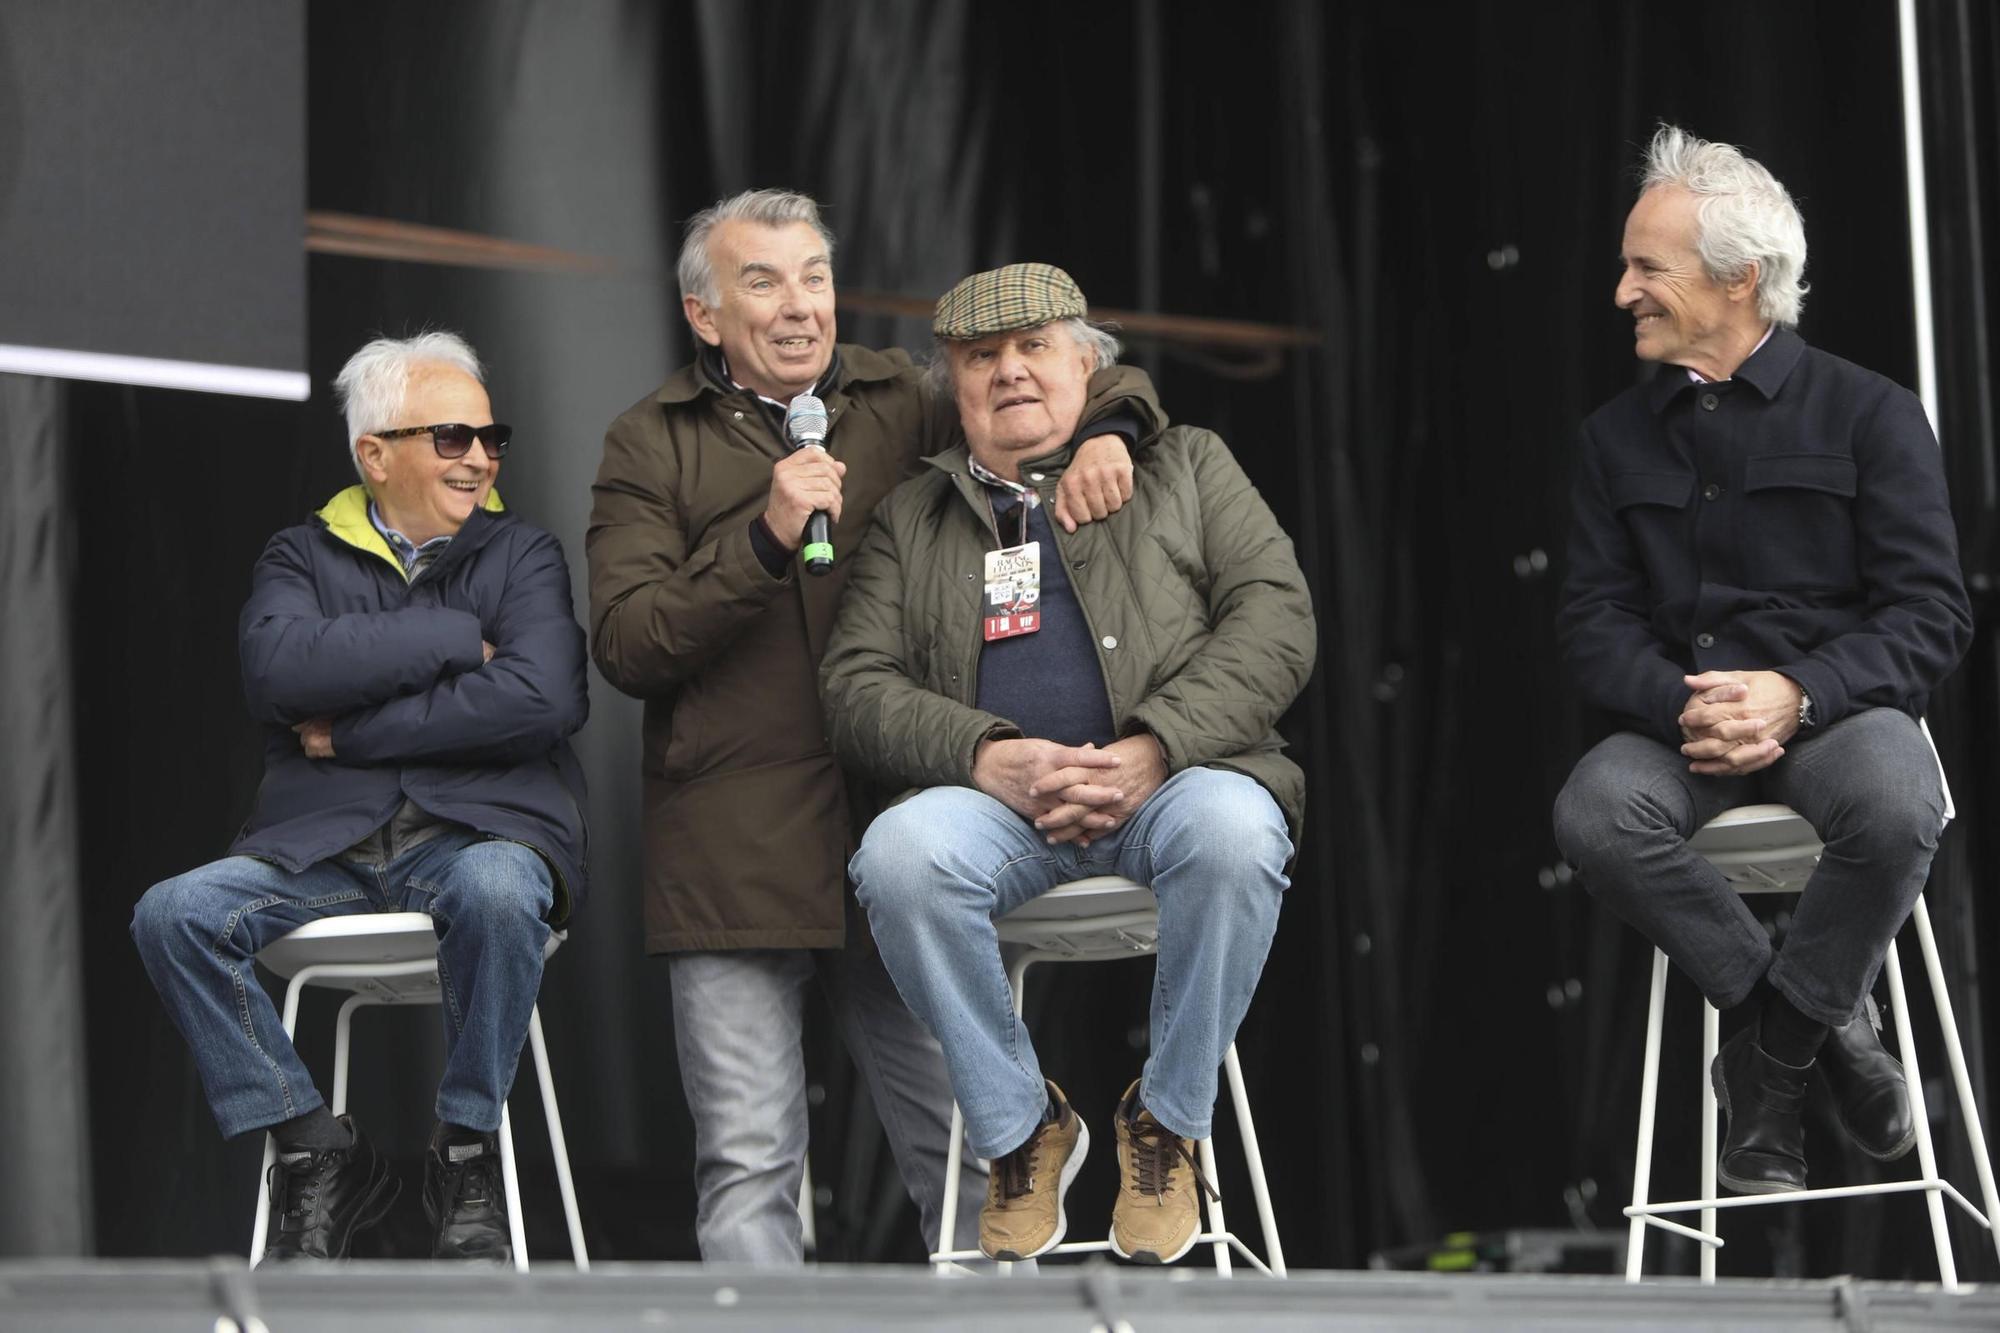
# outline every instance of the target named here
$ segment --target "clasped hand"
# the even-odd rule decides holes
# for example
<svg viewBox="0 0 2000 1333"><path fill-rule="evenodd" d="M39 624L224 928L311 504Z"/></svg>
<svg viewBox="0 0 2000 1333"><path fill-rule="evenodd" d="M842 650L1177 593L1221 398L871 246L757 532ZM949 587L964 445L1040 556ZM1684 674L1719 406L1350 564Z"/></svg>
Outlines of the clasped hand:
<svg viewBox="0 0 2000 1333"><path fill-rule="evenodd" d="M982 790L1033 823L1051 845L1074 841L1085 847L1098 836L1122 826L1167 778L1165 758L1157 739L1141 733L1099 748L1094 745L1066 747L1047 740L1019 739L983 741L975 758L973 781Z"/></svg>
<svg viewBox="0 0 2000 1333"><path fill-rule="evenodd" d="M1770 671L1714 671L1683 677L1692 694L1678 718L1684 741L1680 751L1691 760L1690 771L1706 775L1743 776L1767 767L1785 754L1784 745L1797 731L1802 689L1786 675Z"/></svg>

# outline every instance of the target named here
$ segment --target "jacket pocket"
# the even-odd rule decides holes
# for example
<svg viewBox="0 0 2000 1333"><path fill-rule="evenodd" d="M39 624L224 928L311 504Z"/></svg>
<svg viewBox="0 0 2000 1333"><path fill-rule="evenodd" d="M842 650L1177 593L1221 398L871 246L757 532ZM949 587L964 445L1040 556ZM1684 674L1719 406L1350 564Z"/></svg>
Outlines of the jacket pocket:
<svg viewBox="0 0 2000 1333"><path fill-rule="evenodd" d="M1839 455L1790 453L1750 457L1744 463L1745 510L1742 537L1746 575L1752 586L1770 589L1846 590L1858 586L1851 506L1857 490L1857 472L1853 459Z"/></svg>
<svg viewBox="0 0 2000 1333"><path fill-rule="evenodd" d="M1788 489L1812 490L1850 499L1856 495L1856 466L1851 458L1824 454L1786 454L1753 457L1746 460L1744 488L1747 493Z"/></svg>
<svg viewBox="0 0 2000 1333"><path fill-rule="evenodd" d="M1613 475L1607 478L1606 485L1611 505L1616 512L1636 506L1665 506L1679 509L1687 507L1693 491L1694 479L1692 473L1674 472L1639 472Z"/></svg>
<svg viewBox="0 0 2000 1333"><path fill-rule="evenodd" d="M1607 496L1617 522L1625 529L1632 547L1654 590L1674 589L1687 581L1692 534L1688 509L1694 493L1695 479L1690 472L1634 472L1611 475L1606 480Z"/></svg>

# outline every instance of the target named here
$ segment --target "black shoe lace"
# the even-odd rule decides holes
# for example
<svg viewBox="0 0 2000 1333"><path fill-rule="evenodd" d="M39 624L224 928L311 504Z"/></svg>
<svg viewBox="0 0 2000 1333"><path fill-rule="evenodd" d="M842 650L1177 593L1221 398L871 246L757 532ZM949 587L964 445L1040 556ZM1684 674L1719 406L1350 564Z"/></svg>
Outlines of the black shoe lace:
<svg viewBox="0 0 2000 1333"><path fill-rule="evenodd" d="M303 1162L294 1164L277 1161L271 1166L268 1178L269 1193L278 1203L280 1216L308 1220L316 1211L321 1188L333 1162L331 1153L314 1153Z"/></svg>
<svg viewBox="0 0 2000 1333"><path fill-rule="evenodd" d="M447 1222L455 1218L462 1206L495 1206L500 1198L498 1162L489 1154L467 1163L445 1167L441 1212Z"/></svg>
<svg viewBox="0 0 2000 1333"><path fill-rule="evenodd" d="M1032 1191L1034 1176L1034 1152L1042 1135L1039 1130L1022 1145L993 1162L991 1169L1003 1201L1010 1201L1024 1196Z"/></svg>
<svg viewBox="0 0 2000 1333"><path fill-rule="evenodd" d="M1163 1197L1171 1181L1171 1175L1177 1160L1187 1165L1201 1191L1211 1200L1220 1203L1220 1196L1203 1175L1185 1140L1163 1125L1150 1119L1137 1119L1127 1123L1132 1142L1133 1166L1138 1192Z"/></svg>

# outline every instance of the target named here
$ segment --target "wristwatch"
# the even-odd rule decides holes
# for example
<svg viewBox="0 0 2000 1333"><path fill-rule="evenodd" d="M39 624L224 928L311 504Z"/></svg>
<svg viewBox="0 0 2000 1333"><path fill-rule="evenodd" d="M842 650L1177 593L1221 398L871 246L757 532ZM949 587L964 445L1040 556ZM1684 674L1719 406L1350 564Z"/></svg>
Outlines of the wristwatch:
<svg viewBox="0 0 2000 1333"><path fill-rule="evenodd" d="M1816 725L1816 721L1812 699L1809 694L1801 690L1797 719L1798 728L1802 730L1811 728Z"/></svg>

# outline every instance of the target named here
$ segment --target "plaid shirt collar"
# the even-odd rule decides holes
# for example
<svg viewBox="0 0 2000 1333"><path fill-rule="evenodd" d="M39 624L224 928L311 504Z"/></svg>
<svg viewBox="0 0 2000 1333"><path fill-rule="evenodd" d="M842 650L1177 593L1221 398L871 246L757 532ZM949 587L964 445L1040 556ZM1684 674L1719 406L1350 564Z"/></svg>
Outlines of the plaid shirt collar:
<svg viewBox="0 0 2000 1333"><path fill-rule="evenodd" d="M396 554L407 572L415 574L420 564L426 564L443 551L452 539L449 534L432 538L419 546L384 521L372 496L369 501L368 512L370 521Z"/></svg>

